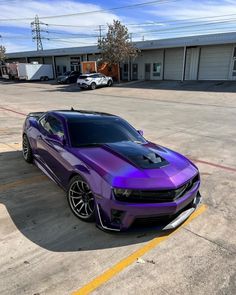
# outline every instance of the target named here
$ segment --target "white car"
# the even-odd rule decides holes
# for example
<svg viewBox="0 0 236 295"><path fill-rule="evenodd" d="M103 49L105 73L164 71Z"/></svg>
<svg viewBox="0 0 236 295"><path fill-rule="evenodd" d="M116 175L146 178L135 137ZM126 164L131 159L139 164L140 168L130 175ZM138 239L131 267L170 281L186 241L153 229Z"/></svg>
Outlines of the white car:
<svg viewBox="0 0 236 295"><path fill-rule="evenodd" d="M90 74L81 74L77 80L77 85L81 88L85 88L85 89L89 88L93 90L101 86L112 86L113 82L113 81L112 77L105 76L104 74L98 73L94 73Z"/></svg>

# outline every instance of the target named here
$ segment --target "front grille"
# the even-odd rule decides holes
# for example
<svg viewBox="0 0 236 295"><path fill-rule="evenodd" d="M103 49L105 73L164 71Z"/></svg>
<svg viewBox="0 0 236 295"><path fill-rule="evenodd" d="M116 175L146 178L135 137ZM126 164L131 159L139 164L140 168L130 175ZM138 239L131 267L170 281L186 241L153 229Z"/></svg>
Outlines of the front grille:
<svg viewBox="0 0 236 295"><path fill-rule="evenodd" d="M186 192L188 192L199 179L199 175L197 174L196 176L180 187L176 189L164 190L132 190L131 194L127 197L128 196L115 196L115 198L119 201L133 203L157 203L168 202L172 202L178 199L183 196Z"/></svg>
<svg viewBox="0 0 236 295"><path fill-rule="evenodd" d="M182 209L180 210L176 213L172 215L153 216L146 217L142 217L136 218L132 224L132 227L147 227L158 226L163 227L172 221L183 212L193 207L193 204L194 200Z"/></svg>

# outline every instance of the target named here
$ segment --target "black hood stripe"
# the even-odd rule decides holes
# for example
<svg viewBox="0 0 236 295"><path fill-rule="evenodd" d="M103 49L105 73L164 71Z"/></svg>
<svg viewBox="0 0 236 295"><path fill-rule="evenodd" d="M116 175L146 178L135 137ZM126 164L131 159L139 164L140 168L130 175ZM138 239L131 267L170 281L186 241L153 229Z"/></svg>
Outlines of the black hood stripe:
<svg viewBox="0 0 236 295"><path fill-rule="evenodd" d="M110 143L103 146L105 148L121 157L133 165L139 168L144 169L153 169L160 168L169 164L166 160L157 153L153 148L149 148L148 146L144 144L140 144L133 142L120 142L118 143Z"/></svg>

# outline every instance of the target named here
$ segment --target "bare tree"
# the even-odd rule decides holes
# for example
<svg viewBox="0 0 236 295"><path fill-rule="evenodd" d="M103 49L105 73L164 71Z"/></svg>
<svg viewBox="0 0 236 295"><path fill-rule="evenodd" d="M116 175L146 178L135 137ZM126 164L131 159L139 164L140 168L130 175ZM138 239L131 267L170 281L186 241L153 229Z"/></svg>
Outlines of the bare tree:
<svg viewBox="0 0 236 295"><path fill-rule="evenodd" d="M106 37L99 38L98 43L98 47L101 51L101 55L102 61L107 63L112 66L113 64L118 65L118 82L120 82L120 63L129 60L129 58L135 58L139 51L137 48L135 48L130 40L130 38L127 27L121 24L121 22L117 20L113 20L113 24L108 25L108 31Z"/></svg>
<svg viewBox="0 0 236 295"><path fill-rule="evenodd" d="M6 48L2 45L0 45L0 63L1 65L4 61L6 57L5 55L6 51Z"/></svg>

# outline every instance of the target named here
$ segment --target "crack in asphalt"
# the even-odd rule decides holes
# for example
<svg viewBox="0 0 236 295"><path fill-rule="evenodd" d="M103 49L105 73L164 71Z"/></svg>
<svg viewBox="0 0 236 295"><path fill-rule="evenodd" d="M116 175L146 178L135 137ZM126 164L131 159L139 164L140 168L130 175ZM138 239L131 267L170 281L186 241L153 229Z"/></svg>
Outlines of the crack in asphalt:
<svg viewBox="0 0 236 295"><path fill-rule="evenodd" d="M236 107L234 106L225 106L210 104L204 104L187 102L167 100L154 99L150 98L137 97L114 95L101 93L95 94L97 93L89 93L89 95L100 96L114 97L117 98L130 99L146 101L150 101L157 102L175 104L179 104L192 105L204 107L215 107L225 109L236 109ZM83 93L84 95L88 95L88 93Z"/></svg>
<svg viewBox="0 0 236 295"><path fill-rule="evenodd" d="M216 242L203 236L199 234L194 232L191 230L187 228L183 228L183 230L187 231L193 234L198 237L203 239L219 247L220 248L225 250L231 254L234 255L236 254L236 251L233 251L223 246L223 245Z"/></svg>

